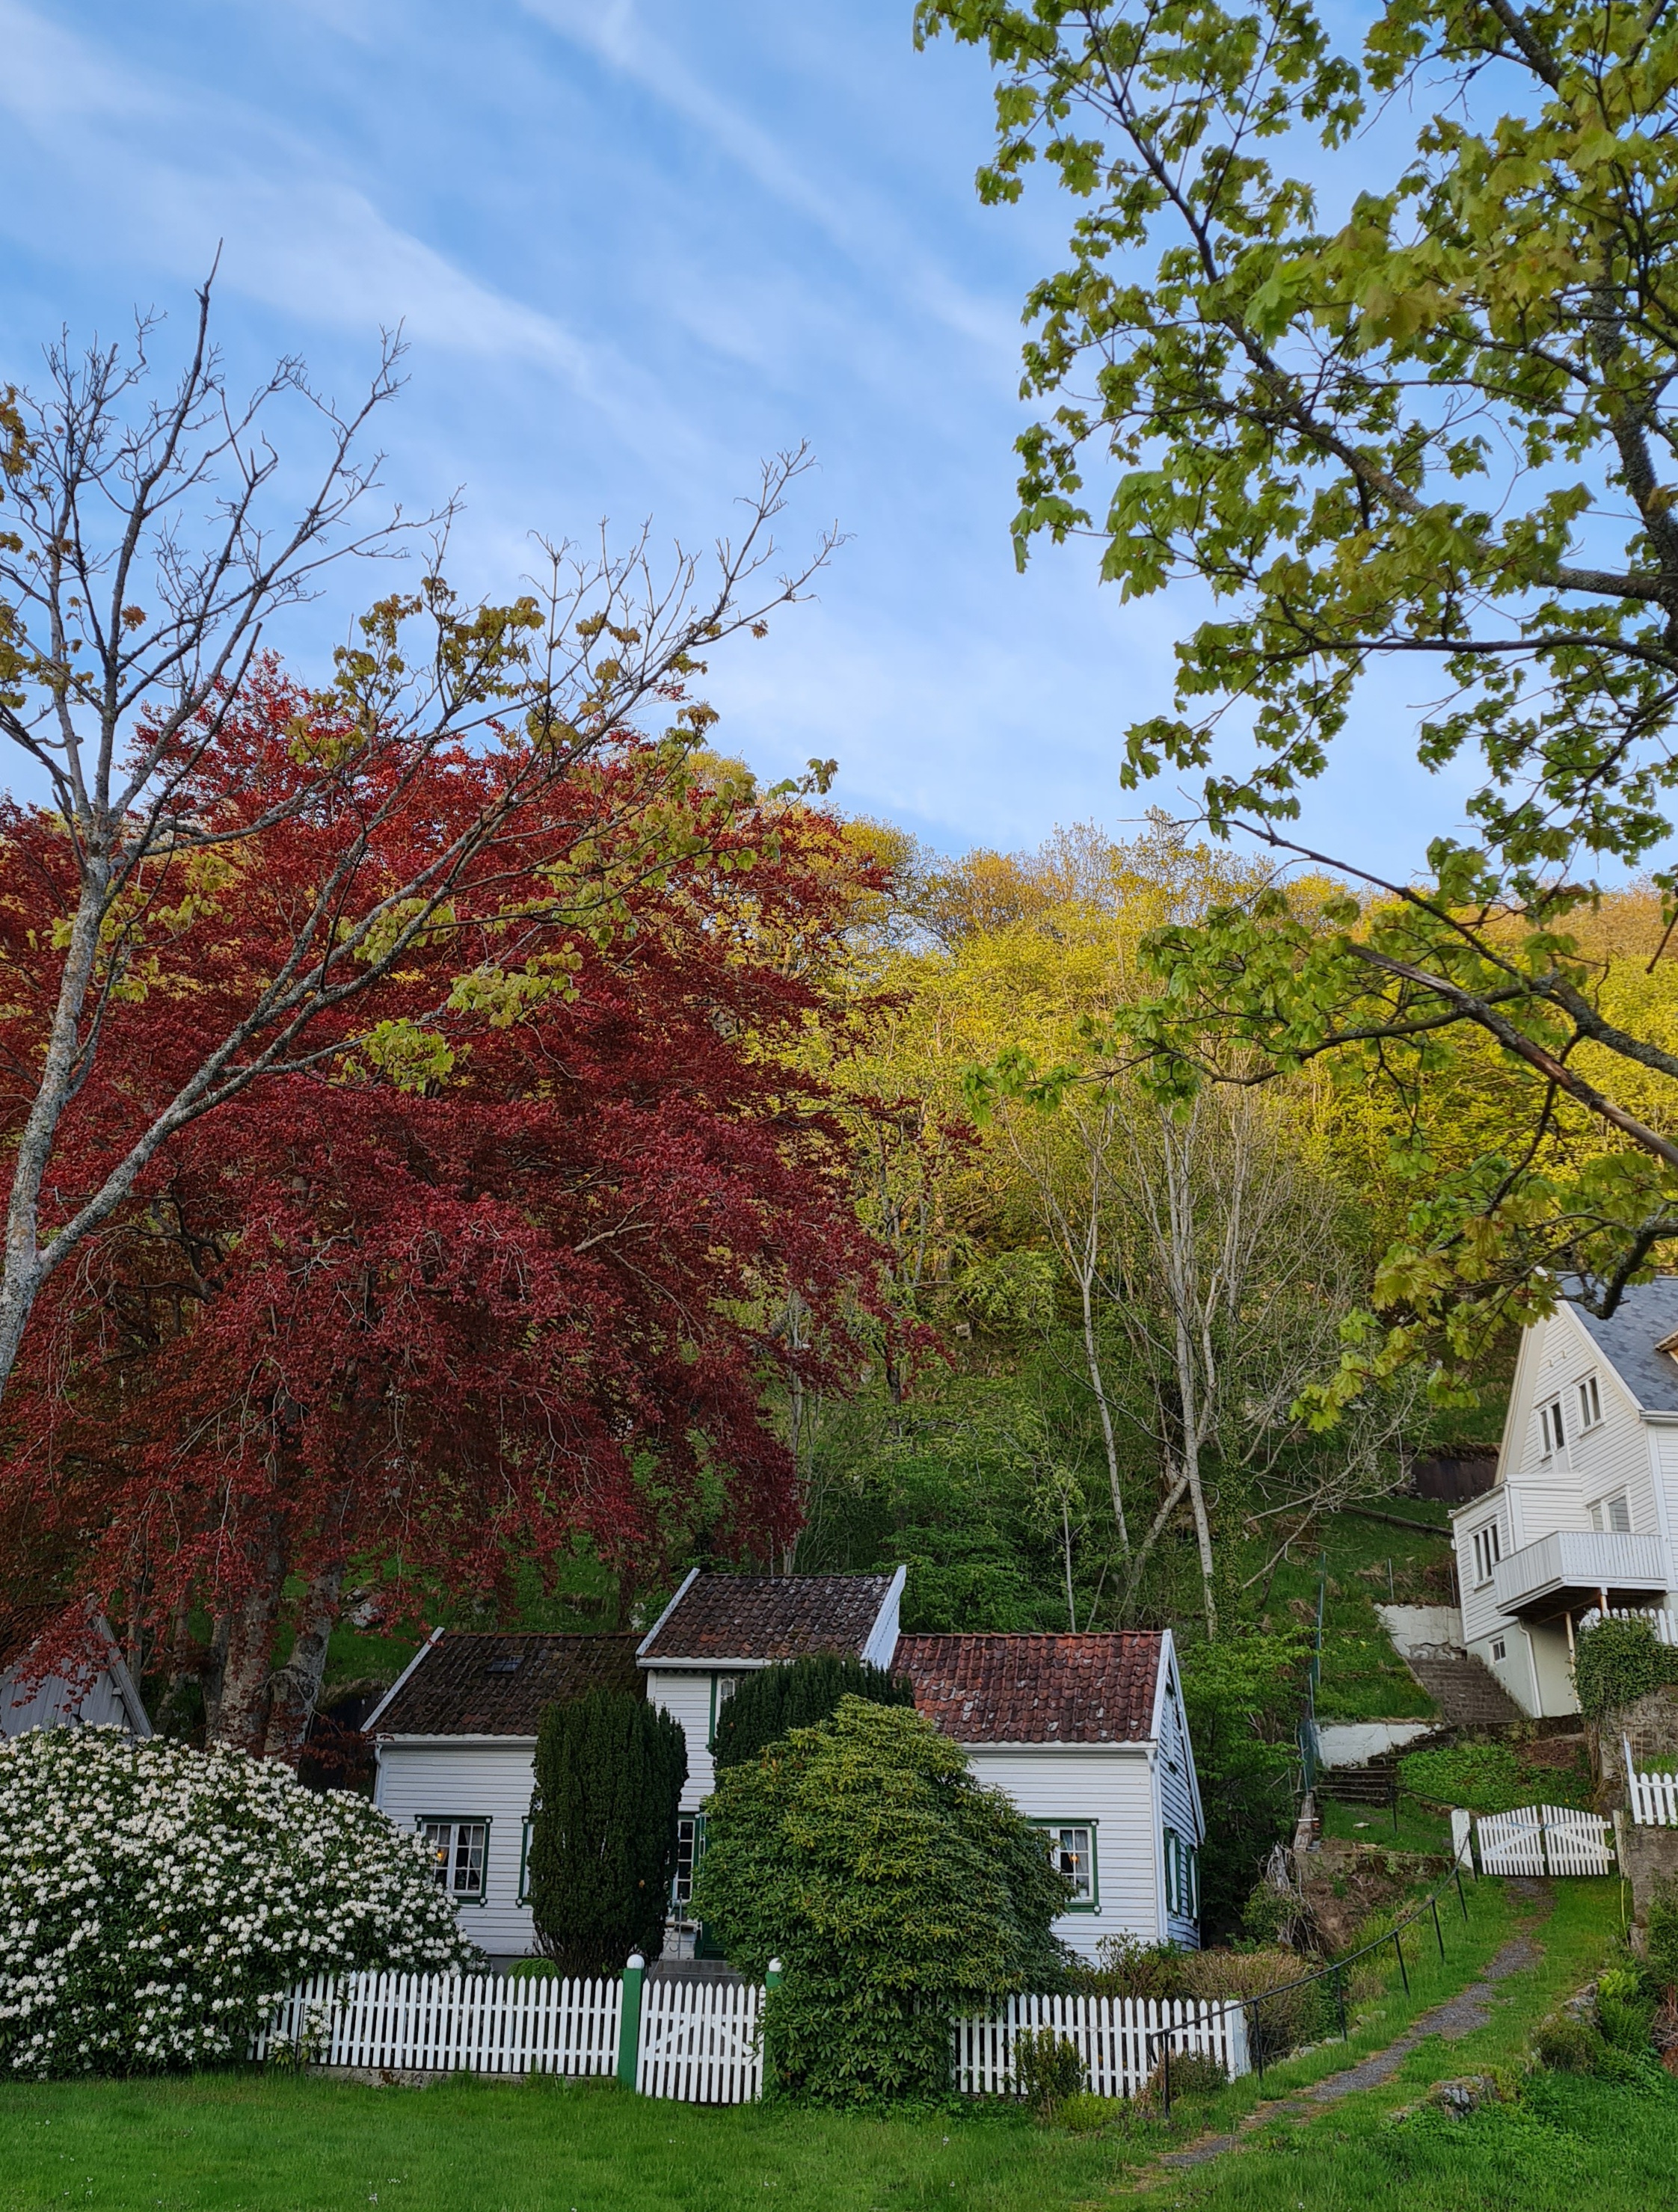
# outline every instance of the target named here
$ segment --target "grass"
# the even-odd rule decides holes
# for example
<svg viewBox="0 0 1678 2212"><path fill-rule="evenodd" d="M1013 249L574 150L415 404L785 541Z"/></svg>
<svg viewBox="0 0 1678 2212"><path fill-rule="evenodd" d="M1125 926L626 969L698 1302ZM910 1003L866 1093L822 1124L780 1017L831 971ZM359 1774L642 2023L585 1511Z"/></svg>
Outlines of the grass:
<svg viewBox="0 0 1678 2212"><path fill-rule="evenodd" d="M774 2204L824 2212L925 2212L934 2205L974 2212L1062 2212L1104 2202L1158 2150L1209 2124L1226 2126L1259 2100L1256 2081L1236 2082L1200 2107L1181 2106L1170 2130L1146 2121L1085 2137L1036 2125L1016 2112L967 2108L871 2119L751 2108L715 2111L637 2099L609 2085L517 2084L458 2076L422 2091L252 2073L174 2080L0 2087L0 2212L92 2204L108 2212L357 2212L373 2202L392 2212L739 2212ZM1267 2094L1316 2079L1392 2039L1417 2013L1469 1980L1511 1931L1515 1916L1502 1884L1487 1881L1468 1889L1469 1923L1452 1907L1444 1923L1449 1955L1441 1963L1430 1929L1406 1939L1412 1989L1405 1994L1389 1954L1382 1983L1359 1998L1350 2051L1336 2041L1270 2071ZM1606 1905L1597 1899L1598 1942Z"/></svg>
<svg viewBox="0 0 1678 2212"><path fill-rule="evenodd" d="M1323 1835L1328 1839L1353 1841L1407 1851L1450 1854L1450 1830L1448 1818L1401 1791L1398 1796L1396 1828L1391 1809L1339 1803L1331 1798L1318 1797Z"/></svg>
<svg viewBox="0 0 1678 2212"><path fill-rule="evenodd" d="M1316 1539L1278 1566L1265 1601L1265 1612L1278 1627L1286 1620L1309 1629L1315 1625L1319 1553L1326 1557L1323 1664L1316 1703L1319 1723L1436 1717L1437 1708L1400 1661L1375 1612L1377 1603L1439 1604L1452 1602L1450 1542L1421 1529L1449 1530L1444 1507L1406 1498L1393 1509L1419 1524L1418 1534L1348 1514L1327 1516ZM1255 1548L1252 1572L1262 1564Z"/></svg>
<svg viewBox="0 0 1678 2212"><path fill-rule="evenodd" d="M1678 2083L1651 2089L1545 2074L1523 2079L1519 2101L1454 2122L1426 2112L1400 2119L1438 2078L1520 2066L1533 2025L1559 2000L1590 1978L1620 1920L1617 1881L1557 1882L1553 1913L1532 1933L1544 1953L1537 1966L1504 1984L1509 2001L1493 2008L1487 2027L1449 2045L1432 2039L1410 2057L1390 2084L1353 2097L1303 2125L1280 2121L1258 2129L1243 2148L1192 2172L1155 2172L1134 2202L1165 2212L1359 2212L1390 2203L1412 2212L1630 2212L1672 2203L1678 2155ZM1286 2072L1273 2077L1272 2088L1288 2086Z"/></svg>

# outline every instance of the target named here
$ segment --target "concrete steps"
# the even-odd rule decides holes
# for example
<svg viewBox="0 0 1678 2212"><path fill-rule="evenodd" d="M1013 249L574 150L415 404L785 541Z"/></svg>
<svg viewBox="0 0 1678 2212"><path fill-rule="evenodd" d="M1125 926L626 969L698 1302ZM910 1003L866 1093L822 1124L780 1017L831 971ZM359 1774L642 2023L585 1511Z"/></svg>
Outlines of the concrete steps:
<svg viewBox="0 0 1678 2212"><path fill-rule="evenodd" d="M1525 1717L1482 1661L1461 1650L1437 1648L1432 1650L1414 1650L1402 1655L1407 1670L1438 1705L1445 1724L1460 1728L1498 1727L1520 1723Z"/></svg>

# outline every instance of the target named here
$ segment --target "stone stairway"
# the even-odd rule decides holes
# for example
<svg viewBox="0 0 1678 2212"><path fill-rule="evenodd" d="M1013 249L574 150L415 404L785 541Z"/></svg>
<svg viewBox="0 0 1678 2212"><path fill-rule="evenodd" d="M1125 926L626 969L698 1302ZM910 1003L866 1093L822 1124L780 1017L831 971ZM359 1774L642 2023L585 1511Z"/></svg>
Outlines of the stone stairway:
<svg viewBox="0 0 1678 2212"><path fill-rule="evenodd" d="M1520 1722L1525 1717L1481 1660L1457 1648L1438 1646L1413 1650L1402 1655L1408 1671L1437 1704L1447 1725L1466 1729L1502 1726Z"/></svg>

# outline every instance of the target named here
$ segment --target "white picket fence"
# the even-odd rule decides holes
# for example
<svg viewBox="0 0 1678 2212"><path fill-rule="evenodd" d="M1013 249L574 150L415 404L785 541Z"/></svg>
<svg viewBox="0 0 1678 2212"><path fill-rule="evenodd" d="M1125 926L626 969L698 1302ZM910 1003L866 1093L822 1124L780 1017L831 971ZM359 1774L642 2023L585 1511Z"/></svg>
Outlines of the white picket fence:
<svg viewBox="0 0 1678 2212"><path fill-rule="evenodd" d="M468 2070L483 2073L550 2072L573 2075L611 2074L617 2065L622 1997L622 1979L513 1978L493 1976L366 1972L339 1978L318 1975L289 1993L252 2045L251 2056L259 2061L288 2048L314 2064L384 2070Z"/></svg>
<svg viewBox="0 0 1678 2212"><path fill-rule="evenodd" d="M1526 1875L1594 1875L1612 1873L1616 1863L1608 1826L1599 1815L1572 1808L1541 1805L1474 1819L1475 1837L1481 1870L1486 1874Z"/></svg>
<svg viewBox="0 0 1678 2212"><path fill-rule="evenodd" d="M955 2023L955 2087L964 2094L1005 2095L1016 2092L1013 2058L1015 2039L1023 2031L1050 2028L1075 2043L1085 2066L1090 2090L1099 2097L1129 2098L1140 2089L1158 2063L1167 2037L1174 2056L1191 2051L1216 2057L1231 2079L1250 2070L1245 2018L1240 2002L1158 2001L1073 1996L1018 1995L995 2016L964 2018Z"/></svg>
<svg viewBox="0 0 1678 2212"><path fill-rule="evenodd" d="M1627 1782L1629 1805L1633 1824L1678 1827L1678 1773L1669 1771L1637 1772L1628 1738L1621 1737Z"/></svg>
<svg viewBox="0 0 1678 2212"><path fill-rule="evenodd" d="M763 2092L763 2054L759 2023L763 1992L756 1984L660 1979L650 1980L643 1992L636 2063L636 2087L644 2094L702 2104L733 2104L755 2100Z"/></svg>

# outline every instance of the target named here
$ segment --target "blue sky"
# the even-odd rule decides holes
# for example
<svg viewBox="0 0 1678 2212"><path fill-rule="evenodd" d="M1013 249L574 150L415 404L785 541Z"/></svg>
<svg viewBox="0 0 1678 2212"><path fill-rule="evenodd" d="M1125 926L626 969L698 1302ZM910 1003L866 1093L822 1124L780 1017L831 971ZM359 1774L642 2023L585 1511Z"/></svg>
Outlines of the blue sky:
<svg viewBox="0 0 1678 2212"><path fill-rule="evenodd" d="M1097 586L1088 548L1040 554L1022 579L1010 553L1020 302L1031 279L1054 265L1068 210L1046 190L1018 210L982 210L970 181L990 136L989 81L978 56L943 45L914 52L906 0L0 0L0 376L34 381L43 337L119 334L136 305L167 310L178 330L221 240L218 322L235 384L254 379L277 352L303 353L318 383L347 398L370 368L380 323L405 323L410 386L383 427L389 489L415 508L465 492L453 568L465 588L505 593L530 560L529 533L586 533L605 515L624 534L650 516L659 538L708 542L767 453L807 438L819 461L784 530L793 553L832 520L850 535L810 605L780 617L770 640L718 661L708 690L725 718L718 742L771 775L836 755L845 807L895 817L944 849L1034 844L1059 820L1123 825L1147 800L1120 791L1116 768L1127 722L1169 702L1171 637L1195 612L1188 599L1125 608ZM1353 734L1307 812L1306 831L1334 850L1405 869L1455 806L1407 758L1402 699ZM346 568L283 641L306 671L369 592L367 574Z"/></svg>

